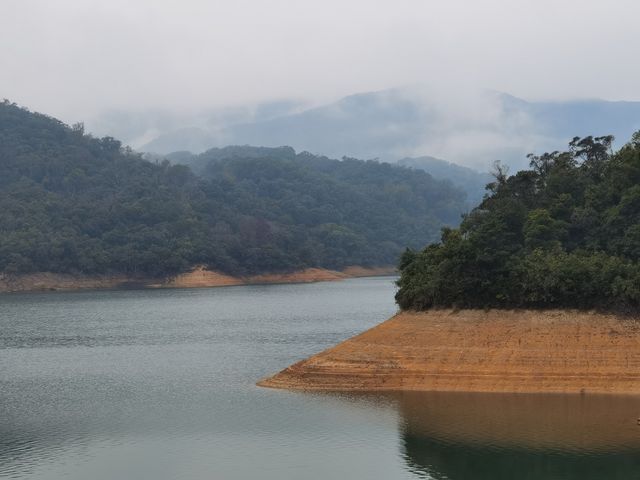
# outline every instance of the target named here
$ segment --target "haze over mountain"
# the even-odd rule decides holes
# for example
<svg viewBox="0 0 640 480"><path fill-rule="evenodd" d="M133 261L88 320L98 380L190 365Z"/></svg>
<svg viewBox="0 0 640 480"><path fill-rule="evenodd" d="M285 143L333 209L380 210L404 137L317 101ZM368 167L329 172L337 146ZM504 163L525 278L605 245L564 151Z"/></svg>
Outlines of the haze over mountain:
<svg viewBox="0 0 640 480"><path fill-rule="evenodd" d="M614 102L596 99L540 102L524 100L507 94L490 91L461 91L451 95L418 86L411 86L348 96L329 104L305 109L303 102L287 101L187 115L174 115L169 112L113 113L88 122L89 129L100 134L115 134L139 150L163 154L183 150L199 153L214 147L247 144L273 147L288 144L295 149L335 157L378 158L387 161L395 161L403 157L432 156L487 172L494 160L500 160L518 169L526 165L526 153L559 150L574 136L612 134L620 139L626 139L640 127L640 102Z"/></svg>
<svg viewBox="0 0 640 480"><path fill-rule="evenodd" d="M494 180L493 176L489 173L483 173L476 170L443 160L428 156L422 156L413 158L409 157L401 159L397 162L399 165L427 172L436 179L443 180L447 180L464 191L471 206L477 205L486 193L486 186Z"/></svg>

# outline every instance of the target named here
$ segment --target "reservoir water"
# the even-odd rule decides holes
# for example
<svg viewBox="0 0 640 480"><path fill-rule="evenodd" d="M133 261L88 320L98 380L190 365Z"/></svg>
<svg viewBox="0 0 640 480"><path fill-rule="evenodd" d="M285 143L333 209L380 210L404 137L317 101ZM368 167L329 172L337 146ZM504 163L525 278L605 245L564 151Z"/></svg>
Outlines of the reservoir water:
<svg viewBox="0 0 640 480"><path fill-rule="evenodd" d="M244 286L228 288L21 294L0 296L0 478L56 480L197 479L451 479L640 479L640 398L629 396L499 395L412 393L380 395L305 394L256 388L255 381L381 322L395 312L393 278L382 277L299 285Z"/></svg>

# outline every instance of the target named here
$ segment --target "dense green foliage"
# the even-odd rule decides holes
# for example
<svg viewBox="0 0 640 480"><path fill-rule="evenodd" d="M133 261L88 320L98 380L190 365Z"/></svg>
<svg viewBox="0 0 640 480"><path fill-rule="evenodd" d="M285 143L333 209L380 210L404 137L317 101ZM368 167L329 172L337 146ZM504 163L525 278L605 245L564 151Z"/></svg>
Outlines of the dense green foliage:
<svg viewBox="0 0 640 480"><path fill-rule="evenodd" d="M211 163L223 160L242 159L260 159L265 158L288 159L292 159L296 157L296 153L294 149L288 146L276 147L260 147L244 145L229 145L229 146L218 148L212 148L200 154L195 154L185 151L179 151L168 154L163 157L167 159L172 163L185 165L189 166L194 173L201 175L205 173Z"/></svg>
<svg viewBox="0 0 640 480"><path fill-rule="evenodd" d="M341 161L295 153L292 149L253 149L243 146L224 156L210 152L198 156L200 176L195 175L187 166L145 160L110 137L100 139L84 134L81 124L71 127L44 115L30 112L6 101L0 104L0 272L17 273L40 271L77 273L124 273L132 275L170 275L200 264L235 275L293 270L308 267L340 268L353 264L369 266L394 264L405 245L418 247L425 238L435 240L442 225L457 223L464 206L464 193L421 172L374 162L345 159ZM188 153L180 158L191 159Z"/></svg>
<svg viewBox="0 0 640 480"><path fill-rule="evenodd" d="M397 302L404 309L424 309L432 307L569 307L636 310L640 304L640 131L627 145L615 153L611 152L612 137L573 139L567 152L555 152L537 156L530 155L531 169L510 176L497 164L496 181L489 185L489 193L478 207L466 216L458 229L444 229L440 243L432 244L420 252L408 251L402 257Z"/></svg>

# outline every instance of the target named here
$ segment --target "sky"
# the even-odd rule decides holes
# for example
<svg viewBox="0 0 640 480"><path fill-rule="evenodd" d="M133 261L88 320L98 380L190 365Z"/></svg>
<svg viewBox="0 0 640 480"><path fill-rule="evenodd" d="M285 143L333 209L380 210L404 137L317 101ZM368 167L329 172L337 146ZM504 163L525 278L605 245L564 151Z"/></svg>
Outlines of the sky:
<svg viewBox="0 0 640 480"><path fill-rule="evenodd" d="M470 88L494 89L530 99L601 98L615 100L640 100L640 63L635 60L638 39L637 20L640 16L640 2L621 0L600 1L494 0L313 0L133 0L2 0L0 23L0 96L25 106L73 121L111 109L199 109L293 98L321 104L349 94L417 83L449 92Z"/></svg>

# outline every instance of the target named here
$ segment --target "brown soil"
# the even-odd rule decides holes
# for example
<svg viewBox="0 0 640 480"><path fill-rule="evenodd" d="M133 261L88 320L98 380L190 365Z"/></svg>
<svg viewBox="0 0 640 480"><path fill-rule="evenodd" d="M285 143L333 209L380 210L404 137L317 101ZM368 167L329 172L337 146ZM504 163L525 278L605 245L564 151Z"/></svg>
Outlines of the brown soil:
<svg viewBox="0 0 640 480"><path fill-rule="evenodd" d="M349 275L341 272L315 268L311 268L300 271L288 273L266 274L243 277L234 277L199 267L191 272L182 274L165 282L152 286L157 287L175 287L179 288L223 286L253 284L292 283L303 283L323 281L331 281L349 278Z"/></svg>
<svg viewBox="0 0 640 480"><path fill-rule="evenodd" d="M394 275L398 273L396 267L368 267L354 266L350 266L341 271L349 277L360 277L381 276Z"/></svg>
<svg viewBox="0 0 640 480"><path fill-rule="evenodd" d="M198 267L190 272L182 274L158 284L149 285L153 287L172 288L191 288L221 286L242 285L243 281L239 278L231 276L218 272L204 269L203 267Z"/></svg>
<svg viewBox="0 0 640 480"><path fill-rule="evenodd" d="M267 274L244 277L234 277L200 267L196 267L193 271L170 278L138 278L119 275L107 275L97 276L56 274L47 272L21 275L0 274L0 292L97 289L130 287L151 288L176 288L209 287L255 284L290 283L303 283L340 280L346 278L395 274L395 269L391 267L377 267L373 268L357 267L349 267L342 272L316 268L311 268L296 272L281 274Z"/></svg>
<svg viewBox="0 0 640 480"><path fill-rule="evenodd" d="M327 350L295 364L272 377L262 380L258 385L275 388L340 391L355 390L369 391L378 390L467 391L481 392L628 393L640 394L640 324L638 320L589 312L567 311L534 311L468 310L458 311L435 310L421 313L400 313L380 325Z"/></svg>
<svg viewBox="0 0 640 480"><path fill-rule="evenodd" d="M350 277L347 274L337 271L314 268L310 268L301 271L282 274L265 274L248 277L244 279L246 283L251 284L274 283L305 283L323 281L332 281L344 279Z"/></svg>

